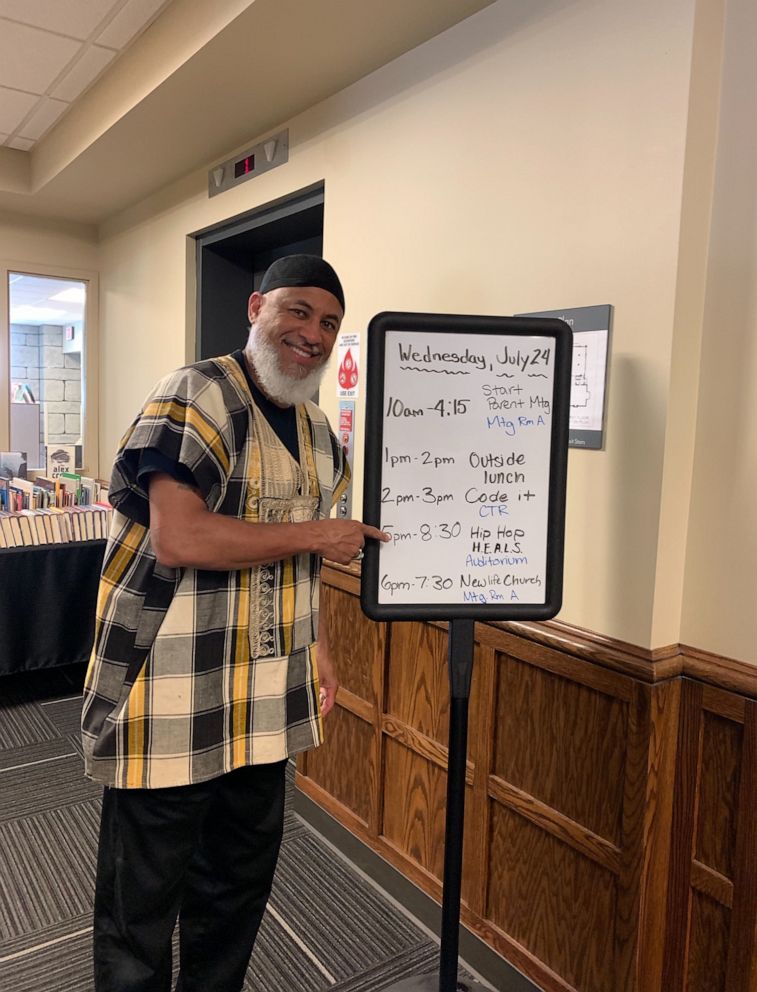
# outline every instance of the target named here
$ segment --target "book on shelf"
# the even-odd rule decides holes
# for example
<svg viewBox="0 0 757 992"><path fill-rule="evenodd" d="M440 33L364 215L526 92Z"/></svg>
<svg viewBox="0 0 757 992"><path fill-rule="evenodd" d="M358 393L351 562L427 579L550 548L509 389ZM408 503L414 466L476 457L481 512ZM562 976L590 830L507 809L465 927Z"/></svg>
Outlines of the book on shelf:
<svg viewBox="0 0 757 992"><path fill-rule="evenodd" d="M66 511L60 507L54 507L52 510L54 517L54 526L56 533L60 535L60 543L67 543L73 541L73 535L70 526L69 517Z"/></svg>
<svg viewBox="0 0 757 992"><path fill-rule="evenodd" d="M39 543L36 532L32 527L27 517L23 516L23 511L20 511L18 515L18 522L22 537L21 544L26 545L33 545Z"/></svg>
<svg viewBox="0 0 757 992"><path fill-rule="evenodd" d="M30 511L33 515L34 523L36 527L38 536L40 540L40 544L45 544L50 543L48 531L45 525L44 511Z"/></svg>
<svg viewBox="0 0 757 992"><path fill-rule="evenodd" d="M9 481L9 490L13 490L17 494L17 500L19 503L18 509L28 509L32 508L34 488L34 484L25 478L15 477Z"/></svg>
<svg viewBox="0 0 757 992"><path fill-rule="evenodd" d="M52 508L48 511L50 515L49 519L52 536L52 543L63 543L65 539L64 536L60 519L55 509Z"/></svg>
<svg viewBox="0 0 757 992"><path fill-rule="evenodd" d="M3 511L0 522L6 541L7 547L12 548L17 546L20 542L20 530L18 527L18 521L14 519L11 512Z"/></svg>
<svg viewBox="0 0 757 992"><path fill-rule="evenodd" d="M18 547L83 542L107 538L113 509L107 504L83 506L77 505L63 507L53 506L42 508L24 508L17 511L0 510L0 549Z"/></svg>
<svg viewBox="0 0 757 992"><path fill-rule="evenodd" d="M19 520L17 516L12 514L10 520L11 528L13 532L15 542L15 546L20 546L24 544L23 537Z"/></svg>
<svg viewBox="0 0 757 992"><path fill-rule="evenodd" d="M43 543L49 544L51 543L55 543L54 533L52 525L52 515L50 509L40 509L35 512L43 531L45 539Z"/></svg>
<svg viewBox="0 0 757 992"><path fill-rule="evenodd" d="M63 472L74 472L76 465L76 446L63 444L59 445L46 445L46 476L55 478Z"/></svg>
<svg viewBox="0 0 757 992"><path fill-rule="evenodd" d="M65 501L64 505L77 505L80 501L81 491L81 476L72 472L60 472L56 478L65 493Z"/></svg>
<svg viewBox="0 0 757 992"><path fill-rule="evenodd" d="M27 509L21 511L21 516L27 519L32 533L32 544L45 544L47 541L43 521L36 510Z"/></svg>

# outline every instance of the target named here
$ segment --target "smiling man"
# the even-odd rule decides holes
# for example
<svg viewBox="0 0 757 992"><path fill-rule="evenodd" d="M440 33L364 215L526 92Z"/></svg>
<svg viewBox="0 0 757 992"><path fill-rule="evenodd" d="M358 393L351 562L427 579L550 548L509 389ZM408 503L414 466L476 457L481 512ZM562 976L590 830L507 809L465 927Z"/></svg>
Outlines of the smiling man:
<svg viewBox="0 0 757 992"><path fill-rule="evenodd" d="M169 992L171 985L171 934L179 917L180 969L176 992L239 992L272 883L283 828L284 776L287 758L322 741L322 719L334 705L337 683L325 630L317 623L320 559L349 563L368 539L389 540L384 533L354 520L330 519L329 512L348 482L348 466L323 413L311 401L334 345L344 313L343 289L332 267L316 256L294 255L274 262L249 300L250 335L244 350L182 368L158 383L124 437L115 460L109 495L115 510L102 572L93 654L86 680L82 725L87 775L105 786L93 922L96 992Z"/></svg>

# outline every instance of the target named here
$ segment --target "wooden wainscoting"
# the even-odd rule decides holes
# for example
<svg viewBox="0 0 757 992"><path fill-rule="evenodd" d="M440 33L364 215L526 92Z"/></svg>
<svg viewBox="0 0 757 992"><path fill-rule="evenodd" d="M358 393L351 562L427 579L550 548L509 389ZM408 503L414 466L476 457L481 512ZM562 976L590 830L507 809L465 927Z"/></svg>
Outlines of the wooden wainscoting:
<svg viewBox="0 0 757 992"><path fill-rule="evenodd" d="M665 965L665 987L688 992L755 992L757 982L757 702L687 680L683 689L679 768L675 797L674 832L678 839L669 895L669 918L677 939L671 942Z"/></svg>
<svg viewBox="0 0 757 992"><path fill-rule="evenodd" d="M757 910L757 704L742 696L684 677L684 655L673 649L652 653L557 624L477 624L468 752L463 892L463 922L542 989L557 992L757 992L754 955ZM441 897L448 724L447 634L445 624L430 623L375 624L361 614L357 570L325 567L321 600L343 686L323 747L299 759L298 786L310 797L430 895ZM751 673L743 665L735 674L740 687L747 684Z"/></svg>

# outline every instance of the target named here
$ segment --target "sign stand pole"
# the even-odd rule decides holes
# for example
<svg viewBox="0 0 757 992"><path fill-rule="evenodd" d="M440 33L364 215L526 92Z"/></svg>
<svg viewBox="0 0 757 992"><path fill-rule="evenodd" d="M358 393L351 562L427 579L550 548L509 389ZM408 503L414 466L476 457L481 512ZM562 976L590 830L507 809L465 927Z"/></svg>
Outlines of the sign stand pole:
<svg viewBox="0 0 757 992"><path fill-rule="evenodd" d="M474 655L474 620L545 620L555 616L561 607L568 428L570 407L572 330L562 319L385 312L376 315L369 324L365 449L364 522L383 528L392 538L390 543L367 542L361 580L361 607L370 620L383 621L448 621L450 686L448 776L439 972L405 979L384 992L484 992L483 983L458 977L469 695Z"/></svg>
<svg viewBox="0 0 757 992"><path fill-rule="evenodd" d="M458 980L458 959L461 892L469 698L473 663L474 639L474 620L458 619L449 621L448 646L448 662L450 685L450 712L447 801L439 977L432 974L405 980L390 987L388 992L484 992L484 986L472 980Z"/></svg>

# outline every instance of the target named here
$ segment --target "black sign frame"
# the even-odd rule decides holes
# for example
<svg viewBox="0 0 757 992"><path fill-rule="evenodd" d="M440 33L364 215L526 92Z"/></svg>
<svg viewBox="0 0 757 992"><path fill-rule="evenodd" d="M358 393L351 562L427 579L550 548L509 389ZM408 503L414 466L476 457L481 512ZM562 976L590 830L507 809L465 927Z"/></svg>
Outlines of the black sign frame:
<svg viewBox="0 0 757 992"><path fill-rule="evenodd" d="M562 604L569 410L572 349L572 331L564 321L556 319L385 311L375 315L368 328L363 517L365 523L379 527L381 519L382 461L384 426L386 334L391 331L460 335L477 334L553 338L555 345L552 418L550 443L544 603L392 603L379 603L380 577L380 546L378 541L367 541L362 564L361 607L367 616L376 621L473 619L486 620L544 620L556 616Z"/></svg>

